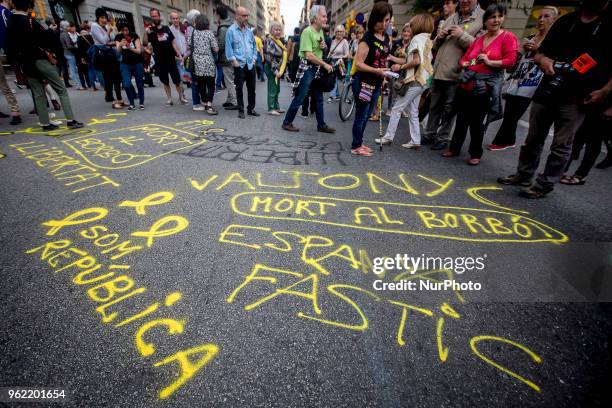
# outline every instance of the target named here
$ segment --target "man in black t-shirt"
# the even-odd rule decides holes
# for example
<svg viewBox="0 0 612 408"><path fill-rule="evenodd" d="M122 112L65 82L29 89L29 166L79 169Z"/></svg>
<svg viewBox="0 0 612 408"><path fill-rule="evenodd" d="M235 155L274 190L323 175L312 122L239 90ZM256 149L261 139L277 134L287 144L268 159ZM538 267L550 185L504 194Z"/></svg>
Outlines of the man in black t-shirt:
<svg viewBox="0 0 612 408"><path fill-rule="evenodd" d="M574 135L583 122L587 110L594 109L605 100L612 91L612 53L610 53L609 42L612 37L612 7L607 0L584 0L581 9L560 18L554 24L539 49L535 60L545 74L534 96L530 116L528 135L521 150L516 174L498 179L500 184L530 186L518 192L520 196L527 198L541 198L551 192L562 174L570 156ZM544 170L531 185L531 180L537 170L545 140L554 123L554 136Z"/></svg>
<svg viewBox="0 0 612 408"><path fill-rule="evenodd" d="M287 46L288 54L289 58L288 71L289 79L293 82L295 81L295 77L299 64L300 31L299 27L294 28L294 35L289 38L289 42Z"/></svg>
<svg viewBox="0 0 612 408"><path fill-rule="evenodd" d="M176 87L180 102L185 105L188 101L185 98L181 84L181 80L177 64L182 64L182 60L180 52L176 43L175 38L168 26L162 25L159 10L152 8L149 13L152 20L152 25L147 31L147 36L148 42L153 46L155 62L159 79L163 83L167 98L166 106L169 106L173 104L171 96L171 90L169 84L169 75L173 83Z"/></svg>

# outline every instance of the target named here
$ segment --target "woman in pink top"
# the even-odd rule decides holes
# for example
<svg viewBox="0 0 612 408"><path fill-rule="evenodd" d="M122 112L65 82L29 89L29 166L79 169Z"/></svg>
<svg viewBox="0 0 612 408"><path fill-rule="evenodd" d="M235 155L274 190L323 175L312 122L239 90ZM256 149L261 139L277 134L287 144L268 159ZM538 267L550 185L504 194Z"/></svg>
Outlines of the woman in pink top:
<svg viewBox="0 0 612 408"><path fill-rule="evenodd" d="M499 4L491 4L486 10L483 16L483 24L488 32L476 39L459 62L464 70L460 79L454 102L457 109L457 118L454 132L449 149L442 156L449 158L459 155L469 128L471 137L469 149L470 157L467 164L478 165L483 152L482 144L485 130L485 117L489 116L488 120L501 118L501 88L503 81L503 71L513 67L517 58L518 46L518 41L514 34L501 28L506 14L506 8Z"/></svg>

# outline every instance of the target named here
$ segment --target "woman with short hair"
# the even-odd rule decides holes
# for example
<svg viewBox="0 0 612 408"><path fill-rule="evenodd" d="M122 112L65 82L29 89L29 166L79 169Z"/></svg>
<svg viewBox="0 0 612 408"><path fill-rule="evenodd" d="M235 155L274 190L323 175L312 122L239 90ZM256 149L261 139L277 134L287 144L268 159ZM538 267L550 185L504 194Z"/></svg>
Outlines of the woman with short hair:
<svg viewBox="0 0 612 408"><path fill-rule="evenodd" d="M493 141L487 148L492 151L499 151L514 148L516 140L516 133L518 122L529 106L532 98L544 74L533 59L539 47L559 13L557 7L547 6L540 10L537 25L537 33L524 39L522 46L524 52L514 71L509 77L504 96L506 102L504 110L504 115L502 123Z"/></svg>
<svg viewBox="0 0 612 408"><path fill-rule="evenodd" d="M344 66L344 70L347 65L343 63L350 57L350 48L348 40L345 37L346 33L343 25L338 25L335 30L335 37L332 41L329 50L328 56L331 60L331 65L337 67L341 71ZM331 92L327 102L330 103L340 99L340 87L341 81L337 76L335 85Z"/></svg>
<svg viewBox="0 0 612 408"><path fill-rule="evenodd" d="M515 36L510 32L502 29L506 13L506 7L500 4L490 4L483 15L483 26L486 30L485 34L476 39L461 59L460 63L464 70L460 77L454 103L457 111L457 116L455 128L449 148L442 156L446 158L454 157L459 155L469 129L471 138L469 149L470 158L466 163L473 166L480 164L483 151L482 145L485 129L485 116L487 123L501 115L501 91L504 70L512 68L516 60L518 49L518 42Z"/></svg>
<svg viewBox="0 0 612 408"><path fill-rule="evenodd" d="M268 79L268 96L267 100L268 108L268 114L278 116L286 111L280 109L278 99L280 91L280 81L284 74L287 63L287 50L281 39L283 32L283 27L281 23L275 21L270 24L270 34L266 39L264 43L264 52L265 58L264 71Z"/></svg>
<svg viewBox="0 0 612 408"><path fill-rule="evenodd" d="M382 84L386 74L389 70L387 66L387 58L390 48L390 40L386 32L391 20L393 12L391 5L385 2L378 2L373 7L368 20L368 29L358 47L355 62L356 72L353 78L352 85L356 106L352 134L353 139L351 147L351 154L367 157L372 156L373 150L363 144L363 136L368 120L378 101L381 91Z"/></svg>
<svg viewBox="0 0 612 408"><path fill-rule="evenodd" d="M216 115L219 113L214 109L212 104L216 86L215 80L216 74L216 66L213 53L218 52L219 48L215 36L210 30L209 19L205 16L199 13L194 19L194 29L191 36L188 40L189 47L193 46L191 53L193 61L193 67L194 79L197 84L203 106L198 109L194 108L194 110L200 110L204 111L210 115Z"/></svg>
<svg viewBox="0 0 612 408"><path fill-rule="evenodd" d="M132 78L134 76L138 92L139 109L144 111L144 82L143 49L141 40L137 34L130 31L127 22L122 21L118 26L119 33L115 38L117 52L121 55L121 59L120 68L123 86L128 97L129 103L128 110L135 110L135 99L134 90L132 84Z"/></svg>
<svg viewBox="0 0 612 408"><path fill-rule="evenodd" d="M105 8L99 8L95 10L96 21L91 24L91 34L94 40L94 60L93 58L94 67L101 70L103 75L105 92L105 98L106 102L112 102L113 109L122 109L124 105L121 94L121 80L120 65L115 52L116 43L111 36L111 29L108 25L108 17ZM117 97L113 99L113 89Z"/></svg>

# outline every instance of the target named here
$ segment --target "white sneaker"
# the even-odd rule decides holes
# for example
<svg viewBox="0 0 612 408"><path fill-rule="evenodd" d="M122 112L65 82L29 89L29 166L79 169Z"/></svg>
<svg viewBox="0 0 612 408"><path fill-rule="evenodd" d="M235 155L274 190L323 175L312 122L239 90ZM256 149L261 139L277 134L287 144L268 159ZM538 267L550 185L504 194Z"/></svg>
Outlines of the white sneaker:
<svg viewBox="0 0 612 408"><path fill-rule="evenodd" d="M409 143L402 144L401 146L407 149L412 149L416 150L420 149L420 144L415 144L411 142L407 142Z"/></svg>
<svg viewBox="0 0 612 408"><path fill-rule="evenodd" d="M193 106L192 110L195 111L204 111L206 108L204 106L200 105L197 105Z"/></svg>
<svg viewBox="0 0 612 408"><path fill-rule="evenodd" d="M392 143L392 140L387 138L383 138L385 137L381 138L378 138L374 139L375 143L378 145L380 145L382 139L382 145L387 145Z"/></svg>
<svg viewBox="0 0 612 408"><path fill-rule="evenodd" d="M268 115L279 116L280 114L279 112L275 110L268 111Z"/></svg>
<svg viewBox="0 0 612 408"><path fill-rule="evenodd" d="M62 122L60 121L49 120L49 124L51 124L57 126L61 126ZM38 121L38 125L42 127L43 125L39 122Z"/></svg>

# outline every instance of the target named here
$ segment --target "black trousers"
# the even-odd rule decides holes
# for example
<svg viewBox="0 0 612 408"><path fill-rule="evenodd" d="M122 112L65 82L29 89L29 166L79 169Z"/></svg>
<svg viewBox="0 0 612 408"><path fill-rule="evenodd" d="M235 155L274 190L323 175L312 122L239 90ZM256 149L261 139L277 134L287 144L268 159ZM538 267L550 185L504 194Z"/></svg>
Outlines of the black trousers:
<svg viewBox="0 0 612 408"><path fill-rule="evenodd" d="M502 123L492 143L499 146L514 145L516 141L516 133L518 122L529 106L531 99L525 97L510 95L506 95L506 103L504 109L504 115Z"/></svg>
<svg viewBox="0 0 612 408"><path fill-rule="evenodd" d="M472 91L457 88L455 98L455 107L457 115L455 128L450 145L449 150L455 154L459 154L466 139L468 128L470 132L470 139L469 152L471 158L481 158L483 151L482 145L485 129L484 120L489 109L490 92L476 96Z"/></svg>
<svg viewBox="0 0 612 408"><path fill-rule="evenodd" d="M604 141L604 137L612 133L612 122L604 119L601 112L597 112L591 112L586 115L583 123L575 135L572 147L571 155L566 167L565 171L568 171L573 160L578 160L583 147L585 151L582 161L574 174L584 178L587 177L601 152L602 141Z"/></svg>
<svg viewBox="0 0 612 408"><path fill-rule="evenodd" d="M216 84L216 78L213 76L196 76L195 78L202 103L212 103L215 92Z"/></svg>
<svg viewBox="0 0 612 408"><path fill-rule="evenodd" d="M71 85L69 81L69 74L68 63L65 57L61 57L59 58L58 59L58 71L63 80L66 87L70 87Z"/></svg>
<svg viewBox="0 0 612 408"><path fill-rule="evenodd" d="M255 90L256 82L256 70L255 66L249 70L247 64L243 67L234 67L234 80L239 111L244 112L243 84L246 84L248 99L247 111L251 111L255 108L256 96Z"/></svg>
<svg viewBox="0 0 612 408"><path fill-rule="evenodd" d="M88 88L92 86L90 82L90 79L88 73L88 67L86 64L80 63L77 62L77 66L79 78L80 84L81 82L81 87L86 88Z"/></svg>
<svg viewBox="0 0 612 408"><path fill-rule="evenodd" d="M102 72L104 81L105 94L105 98L106 102L112 102L115 100L122 100L121 91L121 86L122 82L120 70L120 66L118 61L113 61L108 63L104 65ZM114 90L117 98L113 98L113 90Z"/></svg>

